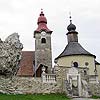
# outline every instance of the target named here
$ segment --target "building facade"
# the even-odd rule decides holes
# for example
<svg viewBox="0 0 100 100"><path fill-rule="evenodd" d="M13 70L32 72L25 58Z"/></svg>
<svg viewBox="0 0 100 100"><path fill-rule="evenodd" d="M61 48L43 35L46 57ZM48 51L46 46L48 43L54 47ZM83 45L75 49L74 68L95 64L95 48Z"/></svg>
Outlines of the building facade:
<svg viewBox="0 0 100 100"><path fill-rule="evenodd" d="M96 58L96 56L90 53L83 48L78 42L78 32L76 31L76 27L73 23L72 25L72 20L70 20L70 24L67 28L68 31L66 35L67 35L68 43L65 48L63 52L55 59L56 66L55 66L57 78L58 83L63 87L63 91L66 91L66 89L70 92L68 93L74 96L87 96L87 98L90 94L89 93L89 89L88 84L91 83L99 83L99 80L98 82L100 76L99 72L100 68L100 64L95 60Z"/></svg>
<svg viewBox="0 0 100 100"><path fill-rule="evenodd" d="M38 27L37 28L34 32L35 44L35 51L22 51L22 58L20 63L20 67L18 72L17 75L20 76L24 76L28 77L29 76L33 77L33 76L37 77L41 77L42 71L42 69L43 65L46 69L46 73L50 73L51 72L52 64L52 55L51 40L51 36L52 32L47 26L47 20L42 10L41 11L41 12L38 18L37 23Z"/></svg>
<svg viewBox="0 0 100 100"><path fill-rule="evenodd" d="M58 90L56 91L65 92L67 95L72 96L79 96L88 97L92 94L90 93L91 89L89 88L89 84L99 84L100 78L100 62L99 64L96 60L96 56L84 49L78 41L78 32L76 31L76 27L72 22L72 20L70 20L70 23L67 28L68 31L66 35L67 35L68 43L62 53L56 58L55 59L55 64L53 74L51 70L52 68L52 57L51 40L51 36L52 32L47 26L47 20L45 16L44 15L43 11L41 11L40 15L39 15L37 23L38 27L34 32L35 44L35 51L22 51L22 58L20 63L20 67L17 74L18 76L33 77L38 77L43 78L39 80L43 82L39 84L45 83L50 85L52 85L48 83L55 83Z"/></svg>
<svg viewBox="0 0 100 100"><path fill-rule="evenodd" d="M43 11L41 11L40 16L39 16L37 24L38 24L38 28L34 31L35 45L35 69L37 69L38 65L41 64L42 64L48 67L48 72L52 71L50 70L52 67L52 57L51 42L51 36L52 32L47 26L47 20L45 16L44 15Z"/></svg>

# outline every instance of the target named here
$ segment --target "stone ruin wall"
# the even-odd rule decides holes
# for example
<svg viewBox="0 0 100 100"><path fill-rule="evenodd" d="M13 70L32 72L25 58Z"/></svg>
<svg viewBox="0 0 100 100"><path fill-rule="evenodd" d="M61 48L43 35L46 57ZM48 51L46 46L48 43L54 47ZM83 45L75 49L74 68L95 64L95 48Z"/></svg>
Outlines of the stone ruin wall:
<svg viewBox="0 0 100 100"><path fill-rule="evenodd" d="M57 81L57 85L58 84L60 89L62 89L60 90L68 95L69 92L67 91L66 87L65 82L66 78L65 74L66 76L66 72L68 72L68 68L62 67L64 68L55 66L56 68L56 70L55 70L57 78L56 77ZM98 83L89 83L88 86L88 91L89 91L91 95L100 96L100 82ZM85 76L85 78L82 72L82 69L78 70L80 71L82 78L83 79L84 79L88 81L88 76ZM68 86L67 86L68 89L70 87Z"/></svg>
<svg viewBox="0 0 100 100"><path fill-rule="evenodd" d="M96 96L100 96L100 83L90 83L89 86L91 94Z"/></svg>
<svg viewBox="0 0 100 100"><path fill-rule="evenodd" d="M20 77L14 76L16 77L8 78L4 78L0 77L0 93L13 94L34 94L43 93L41 94L50 93L66 93L67 95L68 91L64 91L62 87L57 83L43 83L41 79L42 78L27 77ZM90 91L92 95L100 96L100 83L98 84L96 84L90 83L89 86Z"/></svg>
<svg viewBox="0 0 100 100"><path fill-rule="evenodd" d="M42 78L27 77L17 77L16 75L16 77L4 79L5 78L0 78L0 93L3 93L12 94L10 93L15 94L31 94L44 93L42 94L47 93L60 93L62 92L58 85L56 84L58 83L43 83L41 79Z"/></svg>

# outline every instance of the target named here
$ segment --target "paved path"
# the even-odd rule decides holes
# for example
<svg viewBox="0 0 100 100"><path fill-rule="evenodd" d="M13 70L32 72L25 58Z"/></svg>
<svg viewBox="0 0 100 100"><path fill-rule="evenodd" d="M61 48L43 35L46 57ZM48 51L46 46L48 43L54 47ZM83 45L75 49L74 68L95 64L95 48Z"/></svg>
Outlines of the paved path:
<svg viewBox="0 0 100 100"><path fill-rule="evenodd" d="M71 100L100 100L100 99L96 99L84 98L74 98Z"/></svg>

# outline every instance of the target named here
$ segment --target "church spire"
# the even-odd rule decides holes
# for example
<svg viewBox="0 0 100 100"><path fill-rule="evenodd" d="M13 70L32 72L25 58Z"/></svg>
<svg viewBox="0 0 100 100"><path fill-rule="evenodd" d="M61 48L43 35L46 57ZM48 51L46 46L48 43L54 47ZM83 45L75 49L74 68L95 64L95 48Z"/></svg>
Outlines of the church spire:
<svg viewBox="0 0 100 100"><path fill-rule="evenodd" d="M72 21L71 12L69 18L70 19L70 23L67 28L67 29L69 32L73 31L71 32L75 31L76 33L75 29L76 31L76 27L73 23L72 25Z"/></svg>
<svg viewBox="0 0 100 100"><path fill-rule="evenodd" d="M70 21L70 25L72 22L71 12L69 12L70 17L69 15Z"/></svg>
<svg viewBox="0 0 100 100"><path fill-rule="evenodd" d="M47 20L43 12L43 9L41 9L41 12L37 22L38 26L40 23L43 23L47 24Z"/></svg>
<svg viewBox="0 0 100 100"><path fill-rule="evenodd" d="M39 65L41 66L42 65L46 67L46 71L50 72L52 67L52 57L51 42L51 36L52 32L47 26L47 20L43 11L43 10L42 8L38 18L37 23L38 27L37 28L34 32L35 44L35 69L38 69ZM41 73L40 71L40 75L41 77Z"/></svg>
<svg viewBox="0 0 100 100"><path fill-rule="evenodd" d="M44 13L43 14L43 9L41 9L41 13L40 13L37 21L38 27L35 31L36 32L40 32L44 30L44 31L52 33L50 32L52 32L47 26L47 20Z"/></svg>
<svg viewBox="0 0 100 100"><path fill-rule="evenodd" d="M41 11L40 16L44 16L43 9L41 7Z"/></svg>
<svg viewBox="0 0 100 100"><path fill-rule="evenodd" d="M76 26L73 24L72 23L72 18L70 13L69 20L70 18L70 23L67 28L68 32L67 34L68 42L68 43L71 42L78 42L78 35L77 37L78 32L76 31L74 30L76 30Z"/></svg>

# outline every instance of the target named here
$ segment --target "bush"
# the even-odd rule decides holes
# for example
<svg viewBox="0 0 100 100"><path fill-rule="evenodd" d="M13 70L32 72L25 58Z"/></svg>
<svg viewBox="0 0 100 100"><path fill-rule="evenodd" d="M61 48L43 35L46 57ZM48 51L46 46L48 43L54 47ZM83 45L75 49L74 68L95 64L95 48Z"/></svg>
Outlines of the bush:
<svg viewBox="0 0 100 100"><path fill-rule="evenodd" d="M92 96L93 99L97 99L100 98L100 96Z"/></svg>

